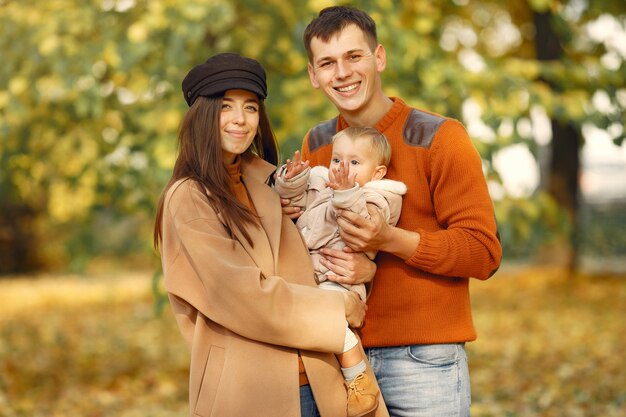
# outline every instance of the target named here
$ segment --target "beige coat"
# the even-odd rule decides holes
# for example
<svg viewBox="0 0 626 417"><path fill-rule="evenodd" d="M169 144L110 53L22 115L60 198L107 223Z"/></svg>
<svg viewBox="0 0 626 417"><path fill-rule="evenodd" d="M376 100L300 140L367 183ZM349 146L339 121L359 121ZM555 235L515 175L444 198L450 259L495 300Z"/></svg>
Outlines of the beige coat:
<svg viewBox="0 0 626 417"><path fill-rule="evenodd" d="M342 294L317 289L308 252L295 225L282 214L279 198L264 182L276 167L256 158L250 162L242 162L242 176L261 222L261 228L248 227L255 247L250 246L238 232L234 241L228 235L221 216L212 209L195 182L182 180L173 185L166 194L163 218L163 238L161 253L166 288L180 329L191 350L189 399L191 415L199 417L298 417L300 413L297 351L301 349L304 365L321 414L325 417L339 417L345 415L346 395L342 377L334 354L342 351L345 329L345 311ZM382 402L375 416L389 416Z"/></svg>

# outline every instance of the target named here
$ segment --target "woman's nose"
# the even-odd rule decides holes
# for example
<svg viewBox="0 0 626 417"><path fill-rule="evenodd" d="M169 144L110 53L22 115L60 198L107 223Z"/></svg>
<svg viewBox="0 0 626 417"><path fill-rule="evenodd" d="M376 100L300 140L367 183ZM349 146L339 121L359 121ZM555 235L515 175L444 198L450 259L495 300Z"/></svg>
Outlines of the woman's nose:
<svg viewBox="0 0 626 417"><path fill-rule="evenodd" d="M238 124L243 124L245 121L245 112L242 110L244 109L235 109L234 113L233 114L233 122L234 122Z"/></svg>

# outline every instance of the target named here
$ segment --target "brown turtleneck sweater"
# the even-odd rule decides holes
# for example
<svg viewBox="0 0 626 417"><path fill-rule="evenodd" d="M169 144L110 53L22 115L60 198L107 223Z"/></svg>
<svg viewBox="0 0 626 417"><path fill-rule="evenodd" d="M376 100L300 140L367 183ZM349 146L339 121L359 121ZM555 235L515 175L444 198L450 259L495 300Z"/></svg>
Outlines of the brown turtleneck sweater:
<svg viewBox="0 0 626 417"><path fill-rule="evenodd" d="M233 192L239 201L247 207L255 214L257 214L254 206L251 200L247 190L244 184L241 180L241 159L238 155L234 162L227 166L228 171L230 175L231 184L231 188Z"/></svg>

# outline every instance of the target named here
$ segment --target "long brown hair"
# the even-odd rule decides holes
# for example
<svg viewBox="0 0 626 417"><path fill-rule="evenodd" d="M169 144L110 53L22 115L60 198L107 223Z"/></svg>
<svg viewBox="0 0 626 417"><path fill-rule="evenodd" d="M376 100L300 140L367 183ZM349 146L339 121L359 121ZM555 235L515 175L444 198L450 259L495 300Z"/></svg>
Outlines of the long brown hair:
<svg viewBox="0 0 626 417"><path fill-rule="evenodd" d="M244 226L248 224L258 224L257 216L237 200L230 187L230 176L223 160L219 122L224 93L217 95L197 98L188 110L182 122L178 137L178 154L171 178L165 187L158 202L153 237L154 245L157 249L162 240L162 222L165 196L170 187L177 181L181 179L193 180L199 183L210 205L224 217L231 238L235 227L241 232L250 245L254 244ZM257 132L250 147L241 156L244 160L256 155L276 166L278 159L278 148L264 104L263 100L259 100L259 124Z"/></svg>

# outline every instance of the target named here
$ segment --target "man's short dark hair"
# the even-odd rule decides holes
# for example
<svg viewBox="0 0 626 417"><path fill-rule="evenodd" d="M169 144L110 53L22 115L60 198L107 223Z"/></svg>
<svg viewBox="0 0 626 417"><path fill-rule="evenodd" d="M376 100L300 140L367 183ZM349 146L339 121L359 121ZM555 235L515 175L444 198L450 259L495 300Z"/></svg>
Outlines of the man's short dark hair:
<svg viewBox="0 0 626 417"><path fill-rule="evenodd" d="M376 24L372 18L365 12L359 9L348 6L333 6L322 9L317 17L311 21L304 31L303 39L309 62L312 62L313 58L311 48L311 40L316 37L324 42L328 42L332 36L337 34L349 25L354 24L362 30L372 51L374 51L378 45L376 29Z"/></svg>

